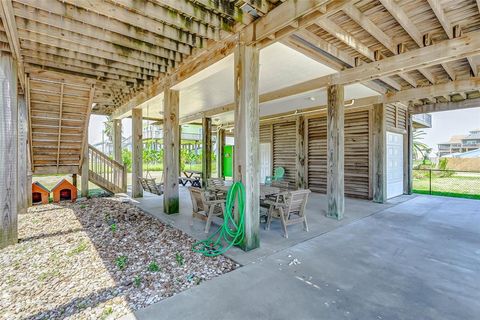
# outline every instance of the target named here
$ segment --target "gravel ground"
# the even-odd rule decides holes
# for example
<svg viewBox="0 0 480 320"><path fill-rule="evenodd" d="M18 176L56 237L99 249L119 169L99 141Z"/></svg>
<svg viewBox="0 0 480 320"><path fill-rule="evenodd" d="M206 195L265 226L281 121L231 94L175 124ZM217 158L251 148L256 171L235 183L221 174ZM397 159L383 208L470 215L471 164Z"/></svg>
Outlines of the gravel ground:
<svg viewBox="0 0 480 320"><path fill-rule="evenodd" d="M19 215L19 244L0 250L0 319L114 319L134 310L140 309L214 277L230 271L239 266L226 257L207 258L190 250L194 240L177 229L165 225L132 205L113 198L95 198L81 202L43 205L30 208L27 214Z"/></svg>

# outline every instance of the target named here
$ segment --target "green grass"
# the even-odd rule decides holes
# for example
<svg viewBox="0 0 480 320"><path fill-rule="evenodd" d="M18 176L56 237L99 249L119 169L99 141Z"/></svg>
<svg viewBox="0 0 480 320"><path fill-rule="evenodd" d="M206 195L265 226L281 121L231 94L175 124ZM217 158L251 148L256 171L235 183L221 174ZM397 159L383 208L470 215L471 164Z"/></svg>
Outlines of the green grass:
<svg viewBox="0 0 480 320"><path fill-rule="evenodd" d="M432 176L432 190L431 194L434 195L474 199L480 199L480 176L476 175L469 176L461 175L455 175L448 177L444 177L434 173ZM430 180L428 176L416 175L413 181L413 192L421 194L430 194Z"/></svg>

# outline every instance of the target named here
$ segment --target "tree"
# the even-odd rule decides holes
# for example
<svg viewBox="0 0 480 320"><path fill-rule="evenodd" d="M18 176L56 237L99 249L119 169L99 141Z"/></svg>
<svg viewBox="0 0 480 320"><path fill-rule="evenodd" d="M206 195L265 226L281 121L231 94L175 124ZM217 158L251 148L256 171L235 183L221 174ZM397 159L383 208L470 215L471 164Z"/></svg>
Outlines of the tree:
<svg viewBox="0 0 480 320"><path fill-rule="evenodd" d="M104 122L104 128L103 132L110 142L113 142L113 122L110 116L109 115L106 122Z"/></svg>
<svg viewBox="0 0 480 320"><path fill-rule="evenodd" d="M422 159L422 164L426 164L426 162L428 159L432 149L430 148L424 143L422 141L426 133L423 131L419 130L413 132L413 148L414 158L417 159Z"/></svg>

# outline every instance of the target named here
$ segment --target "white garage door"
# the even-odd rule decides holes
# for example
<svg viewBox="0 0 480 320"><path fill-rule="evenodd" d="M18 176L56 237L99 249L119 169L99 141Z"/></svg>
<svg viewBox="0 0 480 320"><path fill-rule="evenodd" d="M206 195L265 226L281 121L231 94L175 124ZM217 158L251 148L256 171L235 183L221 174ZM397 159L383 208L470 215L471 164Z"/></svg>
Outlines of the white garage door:
<svg viewBox="0 0 480 320"><path fill-rule="evenodd" d="M404 176L403 167L403 135L391 132L387 132L387 198L391 198L403 194L404 184L403 180Z"/></svg>

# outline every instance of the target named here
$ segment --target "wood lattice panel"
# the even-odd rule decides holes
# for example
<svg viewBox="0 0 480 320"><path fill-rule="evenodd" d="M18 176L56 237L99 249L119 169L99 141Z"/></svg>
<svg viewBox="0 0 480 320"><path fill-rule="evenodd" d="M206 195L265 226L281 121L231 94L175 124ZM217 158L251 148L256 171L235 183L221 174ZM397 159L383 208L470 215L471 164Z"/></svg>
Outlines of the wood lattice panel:
<svg viewBox="0 0 480 320"><path fill-rule="evenodd" d="M29 88L30 124L31 133L32 169L34 173L77 173L79 167L84 146L92 102L93 88L89 86L50 80L43 78L30 78L28 84Z"/></svg>

